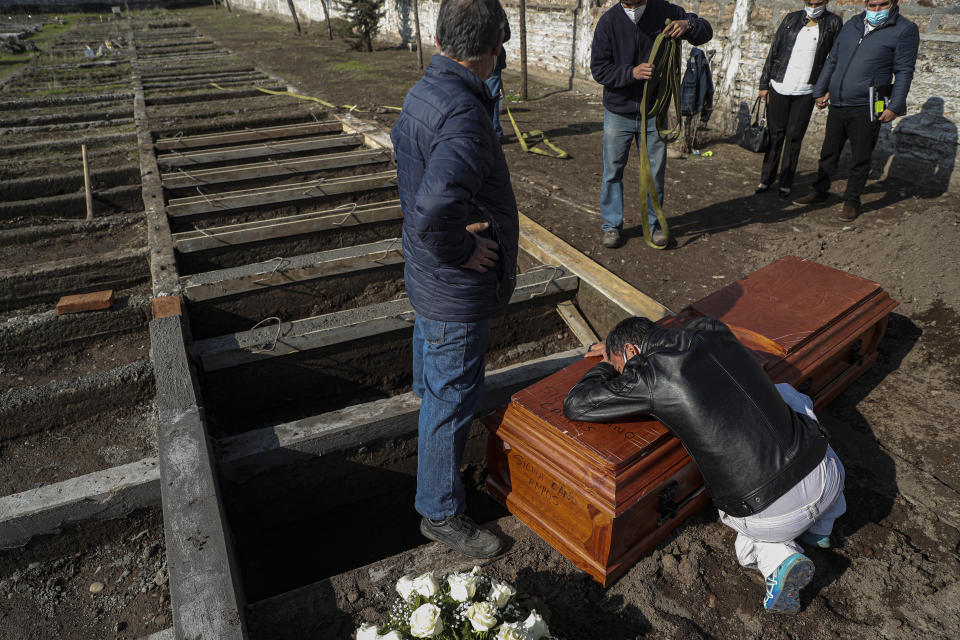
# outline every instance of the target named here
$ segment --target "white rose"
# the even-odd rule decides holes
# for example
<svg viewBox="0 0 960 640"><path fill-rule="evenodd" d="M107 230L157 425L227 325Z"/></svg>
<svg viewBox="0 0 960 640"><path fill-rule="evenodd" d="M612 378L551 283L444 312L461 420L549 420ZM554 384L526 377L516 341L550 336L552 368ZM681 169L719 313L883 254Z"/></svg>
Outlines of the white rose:
<svg viewBox="0 0 960 640"><path fill-rule="evenodd" d="M424 597L429 598L436 594L439 590L439 585L433 574L428 572L419 576L413 580L413 590Z"/></svg>
<svg viewBox="0 0 960 640"><path fill-rule="evenodd" d="M491 588L487 598L491 602L495 603L498 608L504 607L507 603L516 593L516 589L507 583L495 580L491 580Z"/></svg>
<svg viewBox="0 0 960 640"><path fill-rule="evenodd" d="M523 623L523 627L530 639L531 640L539 640L549 636L549 630L547 624L539 614L537 614L536 610L532 610L528 617Z"/></svg>
<svg viewBox="0 0 960 640"><path fill-rule="evenodd" d="M517 623L504 623L499 629L495 640L530 640L530 638L522 627Z"/></svg>
<svg viewBox="0 0 960 640"><path fill-rule="evenodd" d="M474 597L478 581L476 575L460 573L462 574L453 574L448 576L447 580L450 590L450 594L451 598L457 601L462 602L470 600Z"/></svg>
<svg viewBox="0 0 960 640"><path fill-rule="evenodd" d="M432 604L427 603L420 606L412 613L409 619L410 630L412 635L417 638L428 638L436 636L443 631L443 624L441 618L441 612L439 608Z"/></svg>
<svg viewBox="0 0 960 640"><path fill-rule="evenodd" d="M386 634L378 636L378 640L403 640L399 633L396 631L391 631Z"/></svg>
<svg viewBox="0 0 960 640"><path fill-rule="evenodd" d="M357 631L356 640L377 640L382 637L378 633L378 629L376 626L368 624L363 624Z"/></svg>
<svg viewBox="0 0 960 640"><path fill-rule="evenodd" d="M398 580L396 584L396 590L404 601L409 601L414 591L414 581L409 575L405 575Z"/></svg>
<svg viewBox="0 0 960 640"><path fill-rule="evenodd" d="M492 629L497 623L497 608L492 602L478 602L471 605L467 610L466 615L474 630L482 632Z"/></svg>

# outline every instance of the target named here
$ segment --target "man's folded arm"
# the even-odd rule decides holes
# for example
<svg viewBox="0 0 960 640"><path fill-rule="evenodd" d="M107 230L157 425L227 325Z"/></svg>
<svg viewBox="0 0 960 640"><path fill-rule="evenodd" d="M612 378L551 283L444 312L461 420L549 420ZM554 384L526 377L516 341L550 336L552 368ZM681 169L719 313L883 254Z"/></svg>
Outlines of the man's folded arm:
<svg viewBox="0 0 960 640"><path fill-rule="evenodd" d="M607 422L647 414L652 409L649 393L637 370L628 368L624 375L620 375L612 365L605 362L601 362L588 371L582 379L568 392L563 404L564 415L574 421Z"/></svg>

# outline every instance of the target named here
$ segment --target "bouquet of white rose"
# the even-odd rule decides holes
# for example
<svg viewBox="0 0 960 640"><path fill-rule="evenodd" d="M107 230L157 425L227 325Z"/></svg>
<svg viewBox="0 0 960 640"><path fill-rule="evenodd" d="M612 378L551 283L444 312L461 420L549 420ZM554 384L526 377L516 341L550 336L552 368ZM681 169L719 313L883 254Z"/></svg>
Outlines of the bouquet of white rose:
<svg viewBox="0 0 960 640"><path fill-rule="evenodd" d="M438 581L431 572L416 577L404 576L395 585L400 596L388 613L386 622L379 626L364 624L357 631L356 640L410 640L424 638L439 640L557 640L551 636L546 622L536 609L529 606L530 599L518 595L517 590L509 584L481 575L478 566L468 573L453 573L445 575Z"/></svg>

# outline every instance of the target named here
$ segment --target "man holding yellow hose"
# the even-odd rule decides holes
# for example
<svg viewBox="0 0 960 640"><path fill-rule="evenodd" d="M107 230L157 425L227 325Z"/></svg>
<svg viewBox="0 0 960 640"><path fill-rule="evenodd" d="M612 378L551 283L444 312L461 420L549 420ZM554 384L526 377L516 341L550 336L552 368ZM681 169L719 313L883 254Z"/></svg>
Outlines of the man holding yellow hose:
<svg viewBox="0 0 960 640"><path fill-rule="evenodd" d="M641 110L642 96L646 83L654 77L654 66L649 59L654 41L661 32L668 38L682 38L697 46L712 39L712 28L708 21L664 0L620 0L599 19L593 38L591 68L594 79L603 85L604 125L603 160L604 167L601 195L603 245L612 248L622 245L621 231L623 224L623 173L632 144L636 142L639 152L642 117ZM656 118L647 118L647 153L659 200L663 202L666 148L657 128ZM647 200L651 231L651 240L655 245L665 246L667 239L657 220L652 202Z"/></svg>

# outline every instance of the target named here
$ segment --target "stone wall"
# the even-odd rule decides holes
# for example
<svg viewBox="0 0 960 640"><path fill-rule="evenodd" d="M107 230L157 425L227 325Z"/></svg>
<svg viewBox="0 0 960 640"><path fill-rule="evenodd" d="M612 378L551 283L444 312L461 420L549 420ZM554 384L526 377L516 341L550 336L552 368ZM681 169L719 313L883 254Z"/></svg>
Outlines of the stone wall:
<svg viewBox="0 0 960 640"><path fill-rule="evenodd" d="M901 0L901 12L920 26L921 43L912 90L909 95L907 116L883 127L876 151L874 178L889 172L897 176L944 190L950 185L960 188L960 175L953 171L958 155L956 105L960 103L960 0ZM715 29L714 39L702 47L711 55L718 98L712 125L717 135L731 134L739 117L755 97L757 81L774 31L785 14L803 7L801 0L691 0L682 2L684 7L708 19ZM532 0L526 4L528 65L531 72L540 71L593 83L589 73L590 46L596 21L615 0ZM413 33L412 0L386 0L381 39L407 44ZM289 18L288 0L232 0L232 6ZM519 9L517 0L503 0L511 25L515 27L513 39L505 45L508 55L508 65L515 69L519 58ZM439 0L420 0L421 33L425 42L432 42ZM806 140L805 154L818 154L827 112L815 112ZM319 0L293 0L301 20L323 21L323 10ZM832 0L830 8L846 20L863 9L862 0ZM330 12L333 17L345 17L347 4L341 0L330 0Z"/></svg>

